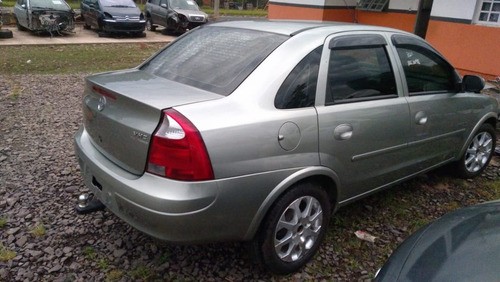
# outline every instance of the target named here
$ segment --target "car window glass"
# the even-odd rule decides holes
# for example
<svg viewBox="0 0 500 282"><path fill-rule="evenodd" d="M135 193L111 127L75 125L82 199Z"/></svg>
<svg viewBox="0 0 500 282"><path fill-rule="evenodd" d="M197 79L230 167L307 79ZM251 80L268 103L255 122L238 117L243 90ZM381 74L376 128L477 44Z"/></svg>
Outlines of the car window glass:
<svg viewBox="0 0 500 282"><path fill-rule="evenodd" d="M407 45L396 46L403 67L407 83L409 93L430 93L455 91L455 87L456 75L454 69L443 59L432 51L421 46Z"/></svg>
<svg viewBox="0 0 500 282"><path fill-rule="evenodd" d="M30 7L37 7L50 8L58 10L69 10L71 9L68 4L64 1L55 1L37 0L30 0Z"/></svg>
<svg viewBox="0 0 500 282"><path fill-rule="evenodd" d="M181 37L144 65L141 69L161 77L223 95L228 95L233 92L246 77L277 47L290 37L273 33L243 29L220 27L205 27L193 30L187 36Z"/></svg>
<svg viewBox="0 0 500 282"><path fill-rule="evenodd" d="M329 65L326 104L338 103L362 100L397 97L397 89L394 75L384 46L370 46L370 47L335 49L331 51Z"/></svg>
<svg viewBox="0 0 500 282"><path fill-rule="evenodd" d="M319 66L320 62L322 46L320 46L307 55L292 71L288 76L278 91L275 100L275 107L279 109L287 109L294 108L309 107L314 105Z"/></svg>
<svg viewBox="0 0 500 282"><path fill-rule="evenodd" d="M190 0L169 0L169 5L172 9L189 10L195 10L195 11L199 10L198 6L197 5L194 1Z"/></svg>
<svg viewBox="0 0 500 282"><path fill-rule="evenodd" d="M100 0L102 5L105 7L136 7L135 3L131 0Z"/></svg>

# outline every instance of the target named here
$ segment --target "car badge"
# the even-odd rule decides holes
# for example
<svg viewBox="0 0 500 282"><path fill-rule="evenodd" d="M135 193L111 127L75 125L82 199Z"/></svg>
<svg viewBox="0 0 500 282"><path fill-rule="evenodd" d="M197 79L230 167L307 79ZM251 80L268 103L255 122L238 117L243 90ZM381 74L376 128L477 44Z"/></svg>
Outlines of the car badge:
<svg viewBox="0 0 500 282"><path fill-rule="evenodd" d="M125 20L129 21L127 20L129 20L129 16L127 16L129 15L125 16Z"/></svg>
<svg viewBox="0 0 500 282"><path fill-rule="evenodd" d="M105 108L106 102L107 102L105 97L103 96L102 95L99 99L99 101L97 107L98 110L101 111Z"/></svg>

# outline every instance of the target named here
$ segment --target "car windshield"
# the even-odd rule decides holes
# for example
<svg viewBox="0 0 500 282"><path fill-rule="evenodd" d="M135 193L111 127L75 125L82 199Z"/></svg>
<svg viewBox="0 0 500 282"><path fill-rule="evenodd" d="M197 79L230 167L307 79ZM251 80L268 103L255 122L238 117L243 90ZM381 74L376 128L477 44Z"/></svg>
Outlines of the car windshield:
<svg viewBox="0 0 500 282"><path fill-rule="evenodd" d="M61 0L31 0L29 5L33 8L43 8L61 10L69 10L70 8L65 1Z"/></svg>
<svg viewBox="0 0 500 282"><path fill-rule="evenodd" d="M192 10L197 11L199 10L198 6L195 1L189 0L169 0L169 6L174 9L185 10Z"/></svg>
<svg viewBox="0 0 500 282"><path fill-rule="evenodd" d="M131 0L101 0L101 4L106 7L136 7L135 3Z"/></svg>
<svg viewBox="0 0 500 282"><path fill-rule="evenodd" d="M264 32L242 29L219 27L204 27L193 31L177 40L144 65L141 69L155 75L226 96L233 92L239 85L271 52L288 38L287 36Z"/></svg>

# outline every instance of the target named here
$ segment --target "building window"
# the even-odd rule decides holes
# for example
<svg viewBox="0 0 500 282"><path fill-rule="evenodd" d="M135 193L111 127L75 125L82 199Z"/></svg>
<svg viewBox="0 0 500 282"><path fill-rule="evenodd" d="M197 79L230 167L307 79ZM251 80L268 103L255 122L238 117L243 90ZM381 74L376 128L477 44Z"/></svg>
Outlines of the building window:
<svg viewBox="0 0 500 282"><path fill-rule="evenodd" d="M384 10L388 5L389 0L360 0L358 3L357 8L361 10L380 11Z"/></svg>
<svg viewBox="0 0 500 282"><path fill-rule="evenodd" d="M499 25L500 23L500 0L483 0L478 8L477 23Z"/></svg>

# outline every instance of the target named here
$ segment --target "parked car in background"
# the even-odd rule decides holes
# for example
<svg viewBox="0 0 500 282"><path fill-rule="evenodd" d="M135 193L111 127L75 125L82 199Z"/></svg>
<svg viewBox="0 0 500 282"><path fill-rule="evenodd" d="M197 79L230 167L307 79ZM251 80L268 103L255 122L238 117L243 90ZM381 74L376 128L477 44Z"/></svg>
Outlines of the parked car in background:
<svg viewBox="0 0 500 282"><path fill-rule="evenodd" d="M89 29L94 28L98 30L100 36L104 36L110 34L125 33L137 36L147 36L144 32L146 21L144 15L132 0L82 0L81 5L81 14L83 18L84 28Z"/></svg>
<svg viewBox="0 0 500 282"><path fill-rule="evenodd" d="M49 32L51 35L55 34L59 34L63 32L72 32L75 26L74 21L74 12L68 4L63 0L17 0L17 1L14 7L14 12L16 20L17 28L22 31L26 31L27 30L35 32Z"/></svg>
<svg viewBox="0 0 500 282"><path fill-rule="evenodd" d="M500 201L493 201L457 210L447 214L435 221L420 229L404 241L391 256L376 276L375 281L482 281L500 281Z"/></svg>
<svg viewBox="0 0 500 282"><path fill-rule="evenodd" d="M170 32L184 32L204 24L208 22L208 15L199 9L199 8L195 1L191 0L149 0L146 4L145 11L147 23L146 26L148 30L154 31L158 25L165 27Z"/></svg>
<svg viewBox="0 0 500 282"><path fill-rule="evenodd" d="M110 210L137 229L163 240L181 243L236 240L249 242L256 257L273 273L288 273L297 271L313 257L325 236L331 214L341 206L440 166L452 165L459 176L469 178L479 176L491 159L496 140L495 129L499 112L498 103L494 98L477 93L484 87L484 80L476 76L460 77L448 61L425 41L415 35L388 28L338 23L244 21L217 23L200 27L179 38L137 68L87 76L83 99L84 124L75 136L75 147L85 184Z"/></svg>

